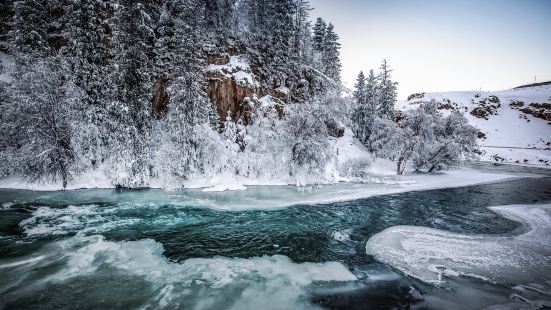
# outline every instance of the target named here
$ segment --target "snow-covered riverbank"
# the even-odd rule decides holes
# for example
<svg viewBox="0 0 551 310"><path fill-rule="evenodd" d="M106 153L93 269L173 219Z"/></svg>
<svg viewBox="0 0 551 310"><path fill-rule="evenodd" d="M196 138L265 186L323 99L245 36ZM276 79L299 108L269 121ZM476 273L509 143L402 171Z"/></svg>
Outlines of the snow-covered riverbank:
<svg viewBox="0 0 551 310"><path fill-rule="evenodd" d="M169 192L160 191L155 195L155 199L165 199L172 203L177 202L185 204L191 201L198 204L220 209L232 210L255 209L271 209L300 204L315 204L354 200L375 196L393 194L405 192L469 186L479 184L502 182L516 178L533 177L539 177L536 173L505 171L464 167L465 168L434 174L418 174L399 176L383 176L375 177L368 183L352 183L344 182L332 184L305 186L284 185L285 183L271 183L263 184L243 182L239 183L232 179L222 179L218 186L219 188L234 189L240 186L248 186L247 190L216 192L216 188L207 188L185 189L181 191ZM1 179L0 188L25 189L45 191L59 190L59 188L52 185L43 185L31 184L12 179ZM96 183L98 188L113 188L108 184Z"/></svg>

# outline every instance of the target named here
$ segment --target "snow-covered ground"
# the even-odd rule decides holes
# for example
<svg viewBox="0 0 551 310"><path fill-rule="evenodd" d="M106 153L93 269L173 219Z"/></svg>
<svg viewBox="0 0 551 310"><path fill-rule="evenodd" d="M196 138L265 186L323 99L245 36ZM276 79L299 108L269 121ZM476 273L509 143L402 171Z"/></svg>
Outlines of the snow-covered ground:
<svg viewBox="0 0 551 310"><path fill-rule="evenodd" d="M12 57L2 52L0 52L0 82L10 83L13 79L12 75L15 69L15 63Z"/></svg>
<svg viewBox="0 0 551 310"><path fill-rule="evenodd" d="M491 207L490 209L512 220L518 221L525 225L524 234L502 236L458 234L430 228L411 226L398 226L389 228L371 237L366 246L367 253L375 256L377 260L394 267L408 275L430 283L440 283L445 280L447 276L466 276L479 278L499 283L510 283L521 284L541 278L543 282L551 280L551 204L543 205L522 205Z"/></svg>
<svg viewBox="0 0 551 310"><path fill-rule="evenodd" d="M425 93L422 97L399 103L398 108L402 110L415 109L421 102L427 102L433 99L439 103L453 108L463 112L471 124L478 128L486 137L478 140L482 151L481 160L494 162L551 167L551 122L520 111L522 109L528 107L533 103L542 104L551 104L551 85L491 92L468 91L454 92L443 92ZM494 105L495 109L490 107L493 113L483 117L475 117L469 113L480 106L480 101L490 97L495 95L499 100L499 104L488 102L486 106ZM524 103L521 107L510 106L515 101ZM445 108L440 111L446 113L451 110Z"/></svg>

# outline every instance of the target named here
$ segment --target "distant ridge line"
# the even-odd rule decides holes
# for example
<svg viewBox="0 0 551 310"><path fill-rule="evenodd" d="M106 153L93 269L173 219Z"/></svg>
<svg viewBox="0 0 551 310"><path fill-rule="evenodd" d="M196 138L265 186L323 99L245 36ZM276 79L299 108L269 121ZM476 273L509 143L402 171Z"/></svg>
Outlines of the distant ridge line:
<svg viewBox="0 0 551 310"><path fill-rule="evenodd" d="M519 86L514 88L515 89L525 88L534 87L538 86L551 85L551 81L546 81L548 82L543 82L528 84Z"/></svg>

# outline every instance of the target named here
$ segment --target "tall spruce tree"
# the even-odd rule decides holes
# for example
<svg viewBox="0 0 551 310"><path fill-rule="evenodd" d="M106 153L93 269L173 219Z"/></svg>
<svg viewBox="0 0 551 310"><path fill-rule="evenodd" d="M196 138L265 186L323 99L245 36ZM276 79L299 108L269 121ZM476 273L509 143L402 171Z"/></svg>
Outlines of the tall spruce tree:
<svg viewBox="0 0 551 310"><path fill-rule="evenodd" d="M380 116L378 83L377 77L373 74L375 73L371 69L367 80L362 73L359 75L355 94L358 104L353 116L353 120L355 125L355 132L358 139L371 150L372 148L369 142L371 133L372 133L374 120Z"/></svg>
<svg viewBox="0 0 551 310"><path fill-rule="evenodd" d="M327 27L324 45L323 51L322 53L323 57L324 73L336 82L340 84L341 78L340 45L338 36L334 30L334 25L330 23Z"/></svg>
<svg viewBox="0 0 551 310"><path fill-rule="evenodd" d="M111 57L110 53L111 27L108 22L110 12L115 4L111 1L99 0L74 0L69 3L66 9L69 14L65 14L61 21L66 25L64 36L67 41L67 45L64 49L63 56L71 73L69 77L74 85L82 91L82 96L79 97L80 130L76 133L75 144L79 153L83 158L83 164L94 167L101 163L108 155L108 117L107 104L112 100L113 88L110 82L111 75L109 73L111 68L110 61Z"/></svg>
<svg viewBox="0 0 551 310"><path fill-rule="evenodd" d="M366 79L364 74L361 70L356 80L355 89L353 95L358 105L362 105L367 101L365 100L366 94Z"/></svg>
<svg viewBox="0 0 551 310"><path fill-rule="evenodd" d="M394 107L396 102L397 94L397 83L391 80L391 74L392 70L389 68L386 60L383 60L380 68L379 77L378 75L379 83L379 95L380 111L379 113L381 117L386 118L392 119L394 116Z"/></svg>
<svg viewBox="0 0 551 310"><path fill-rule="evenodd" d="M321 53L324 49L324 46L326 35L327 26L325 22L322 18L317 18L316 22L313 28L313 45L314 51Z"/></svg>
<svg viewBox="0 0 551 310"><path fill-rule="evenodd" d="M115 13L116 25L113 38L114 62L116 70L114 74L114 86L117 90L114 100L110 107L111 145L112 149L110 159L111 167L109 171L113 182L118 185L136 187L148 185L150 176L150 142L152 109L151 108L151 92L153 85L151 78L153 74L152 65L154 38L154 20L150 8L140 1L122 0Z"/></svg>

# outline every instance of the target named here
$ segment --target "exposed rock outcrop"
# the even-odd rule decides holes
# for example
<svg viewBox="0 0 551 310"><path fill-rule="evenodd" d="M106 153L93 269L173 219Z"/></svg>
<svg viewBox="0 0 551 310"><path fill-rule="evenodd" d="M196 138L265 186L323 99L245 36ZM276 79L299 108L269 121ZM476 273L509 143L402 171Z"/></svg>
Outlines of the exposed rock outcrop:
<svg viewBox="0 0 551 310"><path fill-rule="evenodd" d="M166 78L158 78L154 81L153 100L153 113L156 118L161 118L165 115L168 110L168 105L170 97L167 89L170 82L170 80Z"/></svg>
<svg viewBox="0 0 551 310"><path fill-rule="evenodd" d="M485 98L481 98L483 99L478 100L478 107L474 108L470 113L472 115L478 118L482 118L487 119L491 115L497 115L498 111L501 106L500 99L496 96L492 95ZM475 96L476 99L480 98L480 96ZM474 99L472 101L474 104Z"/></svg>
<svg viewBox="0 0 551 310"><path fill-rule="evenodd" d="M423 99L425 95L424 91L423 93L415 93L408 96L407 101L418 100Z"/></svg>
<svg viewBox="0 0 551 310"><path fill-rule="evenodd" d="M510 102L510 106L514 109L518 110L523 113L527 115L531 115L534 117L542 119L547 121L551 121L551 103L531 103L527 106L525 106L524 102L517 100ZM526 116L523 117L526 119Z"/></svg>

